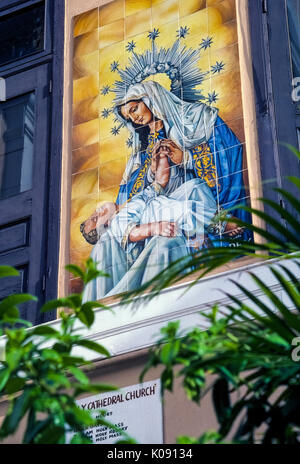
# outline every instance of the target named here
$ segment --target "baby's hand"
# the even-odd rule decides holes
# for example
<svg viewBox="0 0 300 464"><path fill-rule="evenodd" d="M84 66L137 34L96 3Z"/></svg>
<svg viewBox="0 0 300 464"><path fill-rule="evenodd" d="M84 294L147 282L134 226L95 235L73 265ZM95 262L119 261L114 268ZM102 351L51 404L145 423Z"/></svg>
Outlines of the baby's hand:
<svg viewBox="0 0 300 464"><path fill-rule="evenodd" d="M172 222L164 221L160 221L162 222L156 222L151 224L151 235L153 236L158 235L166 237L175 237L177 233L177 227L176 223Z"/></svg>
<svg viewBox="0 0 300 464"><path fill-rule="evenodd" d="M97 214L97 218L96 225L97 228L108 224L117 211L117 206L115 203L111 202L106 202L98 208L97 209L95 214Z"/></svg>
<svg viewBox="0 0 300 464"><path fill-rule="evenodd" d="M159 153L157 157L157 165L155 175L155 179L163 188L166 187L167 183L169 182L170 172L170 168L168 154L169 153L167 149L162 148Z"/></svg>

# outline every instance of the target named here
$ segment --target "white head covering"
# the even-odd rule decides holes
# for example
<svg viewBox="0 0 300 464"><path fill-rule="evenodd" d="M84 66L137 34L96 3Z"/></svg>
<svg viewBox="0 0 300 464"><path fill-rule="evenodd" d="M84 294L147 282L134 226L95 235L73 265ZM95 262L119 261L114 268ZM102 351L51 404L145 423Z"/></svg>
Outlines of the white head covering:
<svg viewBox="0 0 300 464"><path fill-rule="evenodd" d="M188 149L200 144L208 141L211 136L218 112L218 109L206 105L202 103L191 103L183 101L158 83L153 81L147 81L142 83L136 84L130 87L123 100L115 101L115 106L114 111L116 118L126 125L133 137L133 152L127 164L124 174L122 183L126 183L134 169L132 168L137 168L141 163L139 151L140 147L139 137L133 126L131 121L124 118L118 113L118 107L132 100L142 100L151 111L155 117L163 121L167 138L172 140L183 150Z"/></svg>

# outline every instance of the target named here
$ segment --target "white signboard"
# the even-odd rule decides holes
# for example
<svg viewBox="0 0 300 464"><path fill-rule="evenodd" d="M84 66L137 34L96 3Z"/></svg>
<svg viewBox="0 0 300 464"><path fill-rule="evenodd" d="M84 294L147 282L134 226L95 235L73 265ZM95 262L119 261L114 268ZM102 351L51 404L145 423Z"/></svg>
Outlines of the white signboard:
<svg viewBox="0 0 300 464"><path fill-rule="evenodd" d="M99 414L99 410L106 410L106 414L105 419L123 430L140 444L163 444L163 419L162 404L160 396L160 379L123 388L113 392L96 395L77 401L78 406L85 410L94 411L94 418ZM91 439L94 444L112 444L123 438L122 435L111 429L104 426L98 426L86 429L85 434ZM72 439L75 432L68 434L68 442Z"/></svg>

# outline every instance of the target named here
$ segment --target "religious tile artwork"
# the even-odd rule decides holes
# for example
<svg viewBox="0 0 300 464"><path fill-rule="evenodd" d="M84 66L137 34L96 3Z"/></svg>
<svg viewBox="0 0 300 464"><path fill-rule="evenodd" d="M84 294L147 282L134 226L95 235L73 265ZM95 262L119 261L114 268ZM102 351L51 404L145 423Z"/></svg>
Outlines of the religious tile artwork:
<svg viewBox="0 0 300 464"><path fill-rule="evenodd" d="M76 17L74 24L72 184L70 262L80 265L90 256L99 263L100 269L108 273L109 277L98 279L88 285L84 293L85 300L107 297L131 290L150 279L173 261L202 249L228 243L228 235L251 241L250 230L240 228L233 230L233 225L226 221L226 214L250 221L245 212L234 207L249 202L248 180L242 103L235 0L115 0ZM79 289L78 279L70 282L70 291ZM220 217L219 212L229 209Z"/></svg>

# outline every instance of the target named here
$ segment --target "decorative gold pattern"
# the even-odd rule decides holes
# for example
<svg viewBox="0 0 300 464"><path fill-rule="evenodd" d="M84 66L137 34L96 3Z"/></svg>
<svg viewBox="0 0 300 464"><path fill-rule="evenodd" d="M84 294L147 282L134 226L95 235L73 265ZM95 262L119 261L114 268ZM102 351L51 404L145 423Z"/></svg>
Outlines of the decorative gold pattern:
<svg viewBox="0 0 300 464"><path fill-rule="evenodd" d="M211 188L215 187L217 183L217 174L216 167L213 160L213 155L209 146L206 142L200 145L193 148L192 150L195 168L199 177L200 178L206 181L207 185ZM220 187L219 183L218 185L219 189Z"/></svg>
<svg viewBox="0 0 300 464"><path fill-rule="evenodd" d="M150 134L148 139L149 141L148 146L146 152L147 156L143 166L140 171L129 196L129 200L130 199L136 194L142 190L144 189L145 179L146 173L151 162L152 156L152 151L155 144L158 138L159 134L158 132L155 132Z"/></svg>

